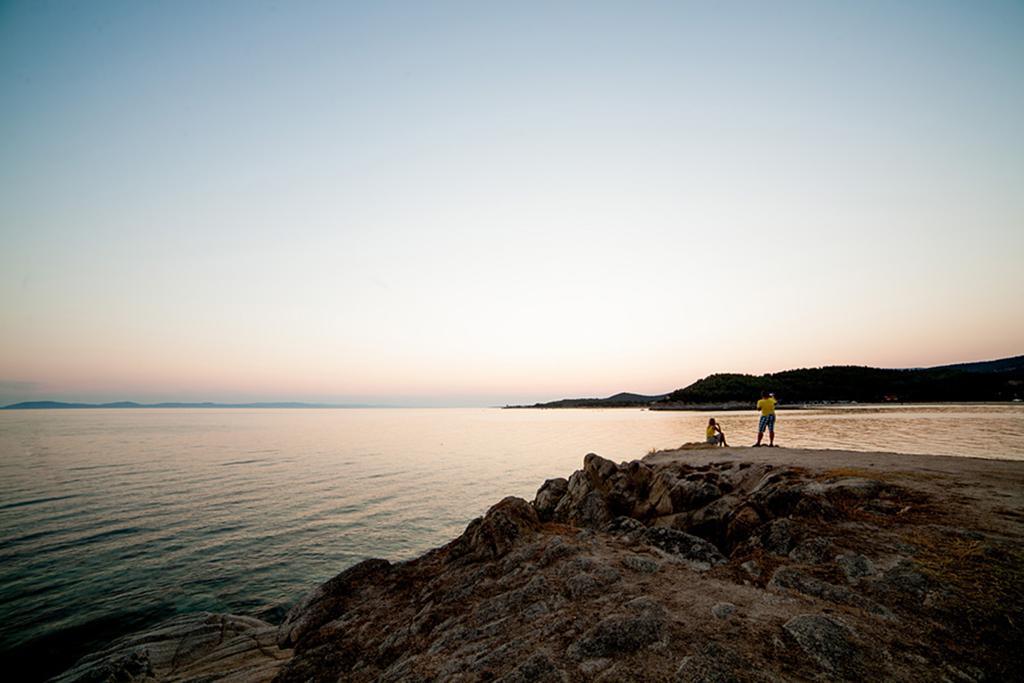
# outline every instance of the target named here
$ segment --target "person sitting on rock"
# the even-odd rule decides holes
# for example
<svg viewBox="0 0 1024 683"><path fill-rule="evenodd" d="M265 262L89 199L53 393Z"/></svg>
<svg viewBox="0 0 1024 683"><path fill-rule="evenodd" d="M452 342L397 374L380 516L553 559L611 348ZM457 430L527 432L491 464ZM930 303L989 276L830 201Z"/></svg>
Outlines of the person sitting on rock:
<svg viewBox="0 0 1024 683"><path fill-rule="evenodd" d="M724 433L719 425L714 418L710 418L709 421L706 432L706 442L711 445L719 445L726 447L727 445Z"/></svg>

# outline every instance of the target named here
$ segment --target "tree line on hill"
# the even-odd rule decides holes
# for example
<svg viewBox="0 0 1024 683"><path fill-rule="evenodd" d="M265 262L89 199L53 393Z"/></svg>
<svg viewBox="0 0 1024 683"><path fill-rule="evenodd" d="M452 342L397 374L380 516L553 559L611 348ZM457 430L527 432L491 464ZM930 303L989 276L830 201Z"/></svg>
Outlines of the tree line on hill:
<svg viewBox="0 0 1024 683"><path fill-rule="evenodd" d="M1024 398L1024 355L1004 359L917 369L884 369L861 366L831 366L790 370L762 375L727 373L712 374L688 386L660 396L621 393L605 398L586 398L566 399L527 406L507 406L521 408L651 407L661 409L690 406L731 406L754 403L762 391L771 391L784 403L847 402L870 403L891 401L916 402L1014 401Z"/></svg>
<svg viewBox="0 0 1024 683"><path fill-rule="evenodd" d="M690 385L672 392L659 402L699 404L755 400L762 390L769 390L785 403L829 402L886 402L1010 401L1024 396L1024 356L998 361L920 369L883 369L859 366L835 366L790 370L758 376L729 373L713 374Z"/></svg>

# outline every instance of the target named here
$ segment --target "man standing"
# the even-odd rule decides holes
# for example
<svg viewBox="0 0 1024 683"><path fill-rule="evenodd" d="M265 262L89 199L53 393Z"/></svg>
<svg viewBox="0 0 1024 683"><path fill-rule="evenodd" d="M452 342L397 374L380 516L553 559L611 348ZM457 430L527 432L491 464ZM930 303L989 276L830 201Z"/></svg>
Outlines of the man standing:
<svg viewBox="0 0 1024 683"><path fill-rule="evenodd" d="M755 447L761 447L764 432L767 427L769 434L769 447L774 447L774 437L775 415L776 399L767 391L762 391L761 398L757 403L757 408L761 413L759 421L757 440Z"/></svg>

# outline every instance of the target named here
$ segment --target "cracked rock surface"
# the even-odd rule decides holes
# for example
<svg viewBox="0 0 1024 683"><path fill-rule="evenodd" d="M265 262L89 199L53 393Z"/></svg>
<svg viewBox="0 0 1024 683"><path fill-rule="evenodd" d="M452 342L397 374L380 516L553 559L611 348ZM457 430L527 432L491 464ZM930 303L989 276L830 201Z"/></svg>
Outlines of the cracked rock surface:
<svg viewBox="0 0 1024 683"><path fill-rule="evenodd" d="M276 628L271 624L249 617L201 612L173 618L153 629L117 640L109 648L83 658L71 669L53 680L59 683L94 681L189 681L214 680L236 682L272 680L292 653L276 646Z"/></svg>

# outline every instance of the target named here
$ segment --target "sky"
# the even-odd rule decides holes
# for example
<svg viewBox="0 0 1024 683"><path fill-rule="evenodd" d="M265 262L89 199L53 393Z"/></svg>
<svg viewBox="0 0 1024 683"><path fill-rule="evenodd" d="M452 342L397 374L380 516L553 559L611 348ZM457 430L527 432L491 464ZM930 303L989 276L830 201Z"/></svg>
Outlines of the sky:
<svg viewBox="0 0 1024 683"><path fill-rule="evenodd" d="M515 2L2 2L0 21L0 403L28 400L292 400L423 405L488 405L629 392L664 393L714 372L767 372L832 364L915 367L1019 355L1024 346L1024 3L928 2Z"/></svg>

